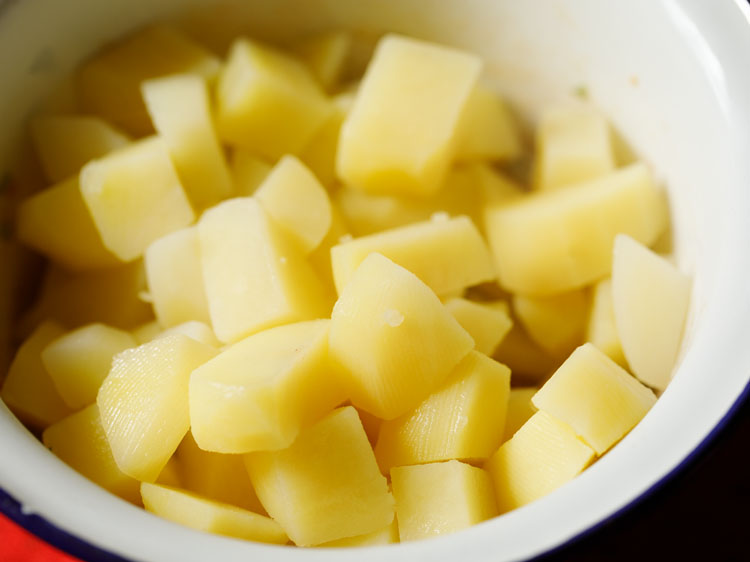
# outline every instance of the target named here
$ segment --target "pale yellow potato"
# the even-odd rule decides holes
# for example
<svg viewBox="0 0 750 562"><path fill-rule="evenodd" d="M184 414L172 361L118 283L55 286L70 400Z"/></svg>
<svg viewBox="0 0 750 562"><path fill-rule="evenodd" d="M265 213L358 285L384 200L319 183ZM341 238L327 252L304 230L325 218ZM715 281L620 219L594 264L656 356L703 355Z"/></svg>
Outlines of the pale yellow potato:
<svg viewBox="0 0 750 562"><path fill-rule="evenodd" d="M237 196L250 196L254 194L257 189L270 172L273 167L267 161L251 152L239 147L235 147L232 151L229 165L234 183L234 194Z"/></svg>
<svg viewBox="0 0 750 562"><path fill-rule="evenodd" d="M586 328L585 341L593 344L621 366L627 369L628 367L617 331L612 294L612 283L611 278L606 278L595 284L592 289L591 306Z"/></svg>
<svg viewBox="0 0 750 562"><path fill-rule="evenodd" d="M466 103L459 127L456 154L456 159L460 161L487 160L511 160L520 156L522 147L519 131L513 117L503 99L495 92L481 84L477 84Z"/></svg>
<svg viewBox="0 0 750 562"><path fill-rule="evenodd" d="M497 303L488 303L476 302L461 298L451 298L445 301L445 307L469 333L475 341L475 349L484 354L491 356L511 328L513 323L508 313L507 306Z"/></svg>
<svg viewBox="0 0 750 562"><path fill-rule="evenodd" d="M352 45L352 37L347 31L337 30L316 34L305 38L292 44L291 49L309 68L312 73L324 89L330 92L337 86L345 68Z"/></svg>
<svg viewBox="0 0 750 562"><path fill-rule="evenodd" d="M531 400L538 389L534 387L520 387L511 389L509 394L504 434L502 442L509 440L531 417L537 410Z"/></svg>

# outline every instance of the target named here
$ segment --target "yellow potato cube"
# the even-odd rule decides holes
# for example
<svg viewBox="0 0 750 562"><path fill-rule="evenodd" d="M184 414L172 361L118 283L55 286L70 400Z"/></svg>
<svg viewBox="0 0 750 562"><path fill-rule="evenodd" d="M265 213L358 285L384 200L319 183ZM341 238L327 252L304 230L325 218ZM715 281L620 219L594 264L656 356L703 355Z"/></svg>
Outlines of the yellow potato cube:
<svg viewBox="0 0 750 562"><path fill-rule="evenodd" d="M589 312L590 298L587 290L581 289L546 297L532 297L520 295L513 295L512 305L517 317L532 340L554 357L564 358L583 342L583 337Z"/></svg>
<svg viewBox="0 0 750 562"><path fill-rule="evenodd" d="M238 198L224 202L205 212L198 225L200 241L202 268L212 326L219 340L226 343L234 342L254 333L280 324L329 316L330 303L319 280L298 250L271 221L256 199L250 198Z"/></svg>
<svg viewBox="0 0 750 562"><path fill-rule="evenodd" d="M256 451L282 449L291 445L301 428L314 422L343 401L345 397L341 383L328 361L328 345L329 319L283 325L255 334L234 344L213 359L194 371L190 380L190 419L194 438L202 449L222 453L247 453Z"/></svg>
<svg viewBox="0 0 750 562"><path fill-rule="evenodd" d="M586 468L595 457L595 452L576 436L575 432L566 424L556 419L545 412L538 412L531 417L514 435L510 440L504 443L485 465L492 479L496 496L498 509L501 514L541 498L571 480Z"/></svg>
<svg viewBox="0 0 750 562"><path fill-rule="evenodd" d="M200 211L230 196L233 191L233 183L224 154L217 137L212 120L209 96L205 80L201 77L193 74L181 74L146 81L142 83L141 90L149 115L157 132L166 145L184 189L194 209Z"/></svg>
<svg viewBox="0 0 750 562"><path fill-rule="evenodd" d="M362 535L335 540L320 544L319 547L353 547L374 546L399 543L399 536L397 519L394 517L393 521L387 526L382 529Z"/></svg>
<svg viewBox="0 0 750 562"><path fill-rule="evenodd" d="M335 410L313 426L302 431L295 442L289 448L278 451L252 453L244 457L251 481L263 505L271 516L279 522L294 543L300 546L309 546L377 531L390 524L394 516L393 498L388 490L386 479L380 473L373 453L355 409L350 406Z"/></svg>
<svg viewBox="0 0 750 562"><path fill-rule="evenodd" d="M27 338L17 351L0 390L0 396L10 410L23 422L35 428L42 429L56 422L70 414L71 410L62 399L41 360L41 352L50 343L64 334L64 328L53 322L44 322Z"/></svg>
<svg viewBox="0 0 750 562"><path fill-rule="evenodd" d="M531 399L538 389L534 387L520 387L518 388L512 388L509 395L504 435L502 441L503 442L507 441L536 413L537 409L533 404Z"/></svg>
<svg viewBox="0 0 750 562"><path fill-rule="evenodd" d="M80 192L77 176L37 193L23 201L18 207L17 216L17 235L20 241L43 254L52 260L72 270L95 269L114 266L121 263L104 245Z"/></svg>
<svg viewBox="0 0 750 562"><path fill-rule="evenodd" d="M331 114L333 108L304 64L288 55L273 49L245 39L238 39L232 46L217 86L217 122L220 139L231 145L243 147L273 161L288 153L296 154L304 148Z"/></svg>
<svg viewBox="0 0 750 562"><path fill-rule="evenodd" d="M100 420L98 408L94 403L89 406L49 426L42 434L42 441L50 451L76 471L105 489L129 502L140 505L139 482L122 472L115 463L110 446Z"/></svg>
<svg viewBox="0 0 750 562"><path fill-rule="evenodd" d="M492 355L500 343L510 330L512 326L512 321L508 313L507 308L488 303L473 302L463 298L449 298L445 303L445 307L471 336L475 342L475 349L483 354Z"/></svg>
<svg viewBox="0 0 750 562"><path fill-rule="evenodd" d="M387 35L380 42L364 77L353 107L342 127L337 158L337 174L348 185L372 193L381 193L424 196L433 194L440 188L455 151L456 135L462 113L481 70L481 62L477 57L457 50L395 35Z"/></svg>
<svg viewBox="0 0 750 562"><path fill-rule="evenodd" d="M485 470L455 460L451 461L413 466L394 467L391 474L393 491L396 502L396 514L401 542L423 539L455 532L495 516L498 514L490 478Z"/></svg>
<svg viewBox="0 0 750 562"><path fill-rule="evenodd" d="M210 452L200 449L189 431L179 446L175 454L180 464L183 487L206 498L246 509L261 514L266 514L251 484L242 455L229 455Z"/></svg>
<svg viewBox="0 0 750 562"><path fill-rule="evenodd" d="M60 396L72 410L77 410L95 402L100 385L109 373L113 357L120 352L139 345L130 333L99 323L94 323L72 331L56 339L44 348L41 354L42 361Z"/></svg>
<svg viewBox="0 0 750 562"><path fill-rule="evenodd" d="M295 157L287 155L283 157L271 171L257 190L255 196L265 211L298 246L306 256L319 245L331 227L331 204L326 191L310 170Z"/></svg>
<svg viewBox="0 0 750 562"><path fill-rule="evenodd" d="M614 309L612 294L612 284L611 277L597 282L592 288L591 306L584 340L593 344L618 364L627 369L628 367L617 330L615 322Z"/></svg>
<svg viewBox="0 0 750 562"><path fill-rule="evenodd" d="M535 407L566 423L601 456L605 452L637 424L657 400L652 391L641 383L591 344L584 344L574 351L570 356L534 396L532 400Z"/></svg>
<svg viewBox="0 0 750 562"><path fill-rule="evenodd" d="M210 327L203 322L195 321L188 321L164 330L155 337L166 337L175 334L182 334L202 343L219 349L222 345L219 341Z"/></svg>
<svg viewBox="0 0 750 562"><path fill-rule="evenodd" d="M82 105L86 111L99 115L138 137L153 131L140 91L140 85L144 80L176 73L192 72L210 80L217 75L221 63L217 57L175 29L165 26L151 26L110 47L84 64L77 74L77 86Z"/></svg>
<svg viewBox="0 0 750 562"><path fill-rule="evenodd" d="M655 185L650 171L643 163L636 163L600 178L558 190L545 191L506 205L488 207L485 216L488 240L496 262L501 286L509 291L525 295L546 296L582 287L610 273L612 262L612 246L617 233L626 233L649 245L664 231L667 219L664 195Z"/></svg>
<svg viewBox="0 0 750 562"><path fill-rule="evenodd" d="M144 253L144 263L149 293L156 316L161 326L168 328L189 321L210 322L210 318L205 286L203 278L199 235L196 227L192 226L175 231L159 238L150 244Z"/></svg>
<svg viewBox="0 0 750 562"><path fill-rule="evenodd" d="M154 482L190 427L188 407L188 385L191 372L216 354L216 349L179 334L164 338L160 338L116 355L109 373L100 388L97 399L101 420L118 467L125 473L139 480Z"/></svg>
<svg viewBox="0 0 750 562"><path fill-rule="evenodd" d="M662 391L670 381L682 340L682 336L690 304L691 280L668 261L628 236L619 236L615 239L612 275L612 293L615 321L625 357L635 376L642 382Z"/></svg>
<svg viewBox="0 0 750 562"><path fill-rule="evenodd" d="M386 474L393 467L454 459L467 460L482 460L488 458L499 446L503 435L510 385L510 369L478 352L472 351L461 361L441 387L422 402L413 410L398 418L382 423L375 452L381 470Z"/></svg>
<svg viewBox="0 0 750 562"><path fill-rule="evenodd" d="M324 89L330 92L338 85L352 46L352 36L347 32L338 30L318 34L307 38L292 45L291 49L309 68L312 73Z"/></svg>
<svg viewBox="0 0 750 562"><path fill-rule="evenodd" d="M237 147L233 149L230 161L230 169L234 183L234 192L236 196L252 196L273 168L271 165L263 159L249 151Z"/></svg>
<svg viewBox="0 0 750 562"><path fill-rule="evenodd" d="M472 91L466 105L459 125L456 155L456 159L460 161L481 160L511 160L517 158L521 152L521 144L519 132L515 122L507 106L499 95L483 85L478 84Z"/></svg>
<svg viewBox="0 0 750 562"><path fill-rule="evenodd" d="M475 346L472 338L449 313L431 290L414 275L376 252L367 257L357 269L333 309L329 341L331 354L344 368L348 376L350 397L353 404L383 419L393 419L415 407L443 382L457 364Z"/></svg>
<svg viewBox="0 0 750 562"><path fill-rule="evenodd" d="M443 217L359 238L334 246L331 250L333 273L337 290L340 295L359 266L367 256L374 252L381 254L413 273L438 295L444 295L496 278L491 256L483 239L472 221L468 217L463 216L451 219Z"/></svg>
<svg viewBox="0 0 750 562"><path fill-rule="evenodd" d="M610 135L610 128L605 118L591 107L583 105L558 105L547 108L542 114L536 129L535 142L536 148L534 174L534 185L536 189L545 190L574 184L606 175L614 171L615 163Z"/></svg>
<svg viewBox="0 0 750 562"><path fill-rule="evenodd" d="M112 151L123 147L130 142L130 138L102 119L94 116L72 115L54 115L38 117L31 122L31 135L42 167L48 180L52 182L60 182L76 174L89 161L103 156Z"/></svg>
<svg viewBox="0 0 750 562"><path fill-rule="evenodd" d="M186 491L162 485L143 482L140 487L143 503L147 510L161 517L197 530L241 539L274 544L286 544L288 539L280 525L268 517L231 505L214 501Z"/></svg>
<svg viewBox="0 0 750 562"><path fill-rule="evenodd" d="M80 172L80 189L87 207L106 247L122 261L130 261L141 256L150 243L162 236L192 223L195 216L172 163L164 142L157 137L149 137L87 164Z"/></svg>

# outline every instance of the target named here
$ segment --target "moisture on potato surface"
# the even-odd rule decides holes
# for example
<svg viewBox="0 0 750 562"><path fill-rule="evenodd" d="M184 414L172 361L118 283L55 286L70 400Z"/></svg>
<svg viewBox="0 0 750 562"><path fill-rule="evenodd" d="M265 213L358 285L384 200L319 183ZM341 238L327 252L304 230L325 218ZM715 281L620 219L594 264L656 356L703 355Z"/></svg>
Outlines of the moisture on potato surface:
<svg viewBox="0 0 750 562"><path fill-rule="evenodd" d="M690 301L690 278L649 247L670 228L666 196L644 162L617 163L608 119L592 104L557 102L542 110L536 131L525 131L512 103L491 86L479 56L448 46L387 33L373 46L345 30L330 30L275 45L237 36L223 58L179 28L161 25L143 29L95 54L75 72L75 104L65 113L31 116L29 132L46 189L30 189L16 211L15 240L47 261L37 297L17 321L15 358L0 379L2 401L56 456L107 491L162 517L198 530L250 541L323 548L388 545L456 532L555 492L613 447L646 415L671 379L678 358Z"/></svg>

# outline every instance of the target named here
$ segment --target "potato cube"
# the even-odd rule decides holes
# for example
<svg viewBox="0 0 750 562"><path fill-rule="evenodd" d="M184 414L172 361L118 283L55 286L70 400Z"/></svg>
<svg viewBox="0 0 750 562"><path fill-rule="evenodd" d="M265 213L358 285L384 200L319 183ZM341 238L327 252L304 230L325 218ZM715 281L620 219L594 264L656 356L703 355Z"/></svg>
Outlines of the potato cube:
<svg viewBox="0 0 750 562"><path fill-rule="evenodd" d="M199 237L197 228L193 226L174 231L156 240L149 245L144 254L144 263L149 291L155 314L161 326L168 328L189 321L211 322L203 277Z"/></svg>
<svg viewBox="0 0 750 562"><path fill-rule="evenodd" d="M506 307L488 303L473 302L463 298L451 298L444 302L447 309L461 325L471 335L475 342L475 349L483 354L492 355L497 347L510 330L512 326L512 321Z"/></svg>
<svg viewBox="0 0 750 562"><path fill-rule="evenodd" d="M456 365L475 346L472 338L449 313L431 290L414 275L376 252L367 257L353 274L333 309L329 339L331 354L344 368L349 377L351 403L383 419L393 419L415 407L443 382Z"/></svg>
<svg viewBox="0 0 750 562"><path fill-rule="evenodd" d="M655 185L649 169L643 163L636 163L600 178L558 190L545 191L506 205L488 207L485 216L488 239L497 267L501 286L512 292L535 296L547 296L582 287L610 273L612 262L612 244L617 233L626 233L649 245L664 231L667 219L666 203L662 193Z"/></svg>
<svg viewBox="0 0 750 562"><path fill-rule="evenodd" d="M504 443L485 465L493 481L498 509L501 514L541 498L571 480L586 468L595 457L595 452L576 436L575 432L566 424L556 419L545 412L538 412L531 417L514 435L510 440Z"/></svg>
<svg viewBox="0 0 750 562"><path fill-rule="evenodd" d="M650 389L642 384L591 344L584 344L574 351L534 396L532 400L535 407L566 423L601 456L605 452L637 424L656 401L656 397Z"/></svg>
<svg viewBox="0 0 750 562"><path fill-rule="evenodd" d="M143 503L147 510L161 517L197 530L241 539L274 544L286 544L288 539L280 525L268 517L231 505L211 500L187 491L162 485L143 482L140 487Z"/></svg>
<svg viewBox="0 0 750 562"><path fill-rule="evenodd" d="M452 219L439 217L435 219L359 238L339 244L331 249L331 255L334 279L338 293L342 293L357 268L367 256L374 252L381 254L413 273L438 295L443 295L496 278L491 256L478 230L468 217L462 216Z"/></svg>
<svg viewBox="0 0 750 562"><path fill-rule="evenodd" d="M456 155L456 159L460 161L481 160L511 160L517 158L521 152L521 144L519 132L515 122L508 108L502 98L484 85L478 84L472 91L465 107L459 126Z"/></svg>
<svg viewBox="0 0 750 562"><path fill-rule="evenodd" d="M233 191L233 183L223 151L218 141L212 120L209 96L205 80L201 77L193 74L182 74L149 80L142 83L141 90L150 117L158 134L164 141L186 193L194 209L200 211L230 196Z"/></svg>
<svg viewBox="0 0 750 562"><path fill-rule="evenodd" d="M99 323L94 323L72 331L56 339L44 348L41 354L42 361L59 394L72 410L78 410L95 402L99 388L109 372L113 357L120 352L138 345L132 335L127 332Z"/></svg>
<svg viewBox="0 0 750 562"><path fill-rule="evenodd" d="M217 90L217 118L219 134L222 140L231 145L245 148L273 161L288 153L298 154L331 115L332 107L304 64L288 55L273 49L245 39L238 39L232 46L225 66L219 78Z"/></svg>
<svg viewBox="0 0 750 562"><path fill-rule="evenodd" d="M50 451L76 471L105 489L129 502L140 505L141 501L138 481L123 473L116 464L101 422L97 405L92 403L87 407L49 426L42 434L42 441Z"/></svg>
<svg viewBox="0 0 750 562"><path fill-rule="evenodd" d="M413 410L398 418L382 423L375 452L381 470L386 473L393 467L454 459L467 460L487 459L499 446L503 435L510 385L510 369L478 352L472 351L461 361L441 387L422 402Z"/></svg>
<svg viewBox="0 0 750 562"><path fill-rule="evenodd" d="M219 340L226 343L234 342L267 328L291 322L329 316L330 303L319 280L298 250L271 221L256 199L250 198L238 198L224 202L205 212L198 225L200 241L202 268L212 326Z"/></svg>
<svg viewBox="0 0 750 562"><path fill-rule="evenodd" d="M628 367L617 330L615 322L614 309L612 294L612 283L611 278L606 278L595 284L592 289L591 306L585 334L585 341L593 344L622 367L627 369Z"/></svg>
<svg viewBox="0 0 750 562"><path fill-rule="evenodd" d="M423 539L455 532L495 516L497 512L490 476L482 469L454 460L423 465L395 467L392 471L393 492L396 502L396 513L401 541L410 541Z"/></svg>
<svg viewBox="0 0 750 562"><path fill-rule="evenodd" d="M335 410L313 426L303 430L289 448L278 451L261 452L245 455L245 461L251 481L262 503L270 515L279 522L294 543L300 546L309 546L377 531L390 524L394 516L393 498L388 490L386 479L380 474L372 451L355 409L350 406Z"/></svg>
<svg viewBox="0 0 750 562"><path fill-rule="evenodd" d="M538 410L532 403L532 398L538 389L534 387L519 387L510 389L508 402L504 436L502 442L508 441Z"/></svg>
<svg viewBox="0 0 750 562"><path fill-rule="evenodd" d="M679 350L690 303L691 285L690 278L681 272L668 261L628 236L619 236L615 239L612 278L612 294L616 327L626 359L636 377L644 383L662 391L670 381Z"/></svg>
<svg viewBox="0 0 750 562"><path fill-rule="evenodd" d="M97 398L101 420L118 467L125 473L139 480L154 482L190 427L188 407L188 385L191 372L216 354L214 348L179 334L164 338L160 338L119 354L114 358L111 370L101 386Z"/></svg>
<svg viewBox="0 0 750 562"><path fill-rule="evenodd" d="M558 105L547 108L542 114L537 127L535 141L536 147L534 177L535 189L546 190L577 183L603 176L613 171L615 166L609 126L605 118L591 107L583 105Z"/></svg>
<svg viewBox="0 0 750 562"><path fill-rule="evenodd" d="M512 301L513 308L517 317L532 340L554 357L564 358L583 342L583 337L589 312L590 299L588 291L579 289L547 297L532 297L520 295L514 295Z"/></svg>
<svg viewBox="0 0 750 562"><path fill-rule="evenodd" d="M454 49L395 35L387 35L380 42L364 77L353 107L342 127L337 160L338 176L348 185L372 193L381 193L424 196L433 194L440 188L455 151L456 135L462 113L480 73L481 63L477 57Z"/></svg>
<svg viewBox="0 0 750 562"><path fill-rule="evenodd" d="M80 172L80 188L85 202L106 247L122 261L130 261L141 256L150 243L162 236L192 223L195 215L186 196L163 141L157 137L150 137L87 164Z"/></svg>
<svg viewBox="0 0 750 562"><path fill-rule="evenodd" d="M242 148L237 147L233 149L230 161L230 169L234 183L234 192L236 196L251 196L263 182L273 167L262 158Z"/></svg>
<svg viewBox="0 0 750 562"><path fill-rule="evenodd" d="M346 399L341 383L328 361L328 343L329 319L283 325L255 334L234 344L213 359L194 371L190 381L190 415L193 435L201 449L223 453L248 453L253 451L282 449L291 445L301 428L314 422Z"/></svg>
<svg viewBox="0 0 750 562"><path fill-rule="evenodd" d="M85 110L101 116L127 131L137 136L148 134L153 130L141 96L140 85L144 80L176 73L191 72L208 79L214 78L217 74L221 64L218 58L174 28L161 25L149 27L108 48L83 65L77 76L78 91Z"/></svg>
<svg viewBox="0 0 750 562"><path fill-rule="evenodd" d="M265 211L298 246L306 256L319 245L331 226L331 204L326 191L310 170L295 157L289 155L283 157L271 171L257 190L255 196Z"/></svg>
<svg viewBox="0 0 750 562"><path fill-rule="evenodd" d="M48 180L52 182L61 182L76 174L89 161L103 156L112 151L123 147L131 141L129 137L99 117L78 115L54 115L35 118L31 124L31 135L41 164Z"/></svg>
<svg viewBox="0 0 750 562"><path fill-rule="evenodd" d="M56 422L70 414L72 410L68 407L59 394L41 359L41 353L48 344L64 334L64 329L56 323L47 321L41 324L24 342L17 351L0 390L0 396L10 410L23 422L37 429L42 429Z"/></svg>
<svg viewBox="0 0 750 562"><path fill-rule="evenodd" d="M348 58L352 45L352 38L350 34L344 31L337 30L314 35L297 42L291 46L291 50L306 64L314 76L324 89L330 93L338 84Z"/></svg>
<svg viewBox="0 0 750 562"><path fill-rule="evenodd" d="M20 241L41 253L52 260L72 270L83 270L109 267L122 263L104 245L80 192L78 177L77 176L32 195L18 206L17 223L17 235Z"/></svg>

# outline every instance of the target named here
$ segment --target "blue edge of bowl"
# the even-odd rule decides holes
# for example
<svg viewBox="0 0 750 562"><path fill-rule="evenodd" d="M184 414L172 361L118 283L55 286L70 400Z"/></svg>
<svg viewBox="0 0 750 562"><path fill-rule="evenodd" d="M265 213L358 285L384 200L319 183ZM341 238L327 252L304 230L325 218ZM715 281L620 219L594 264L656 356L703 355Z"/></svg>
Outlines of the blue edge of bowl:
<svg viewBox="0 0 750 562"><path fill-rule="evenodd" d="M86 562L133 562L128 559L95 546L59 528L39 515L31 513L24 513L21 503L0 487L0 512L23 528L61 550ZM573 544L590 536L654 494L668 482L695 464L699 458L708 452L709 448L723 432L731 420L748 400L750 396L750 382L728 411L711 431L693 451L679 464L666 475L635 499L606 518L563 543L542 554L537 558L546 558L568 548Z"/></svg>

